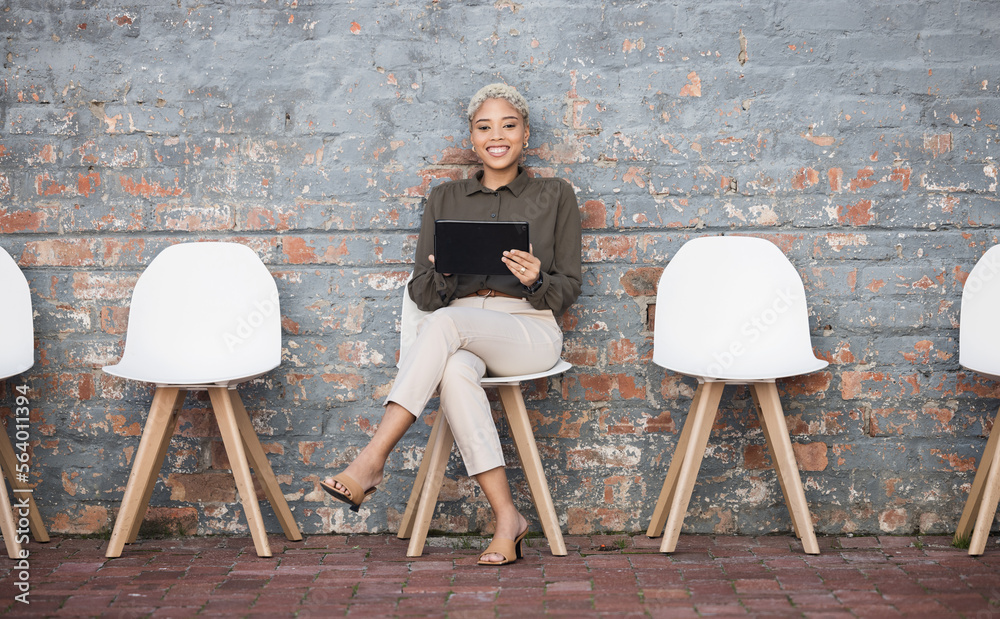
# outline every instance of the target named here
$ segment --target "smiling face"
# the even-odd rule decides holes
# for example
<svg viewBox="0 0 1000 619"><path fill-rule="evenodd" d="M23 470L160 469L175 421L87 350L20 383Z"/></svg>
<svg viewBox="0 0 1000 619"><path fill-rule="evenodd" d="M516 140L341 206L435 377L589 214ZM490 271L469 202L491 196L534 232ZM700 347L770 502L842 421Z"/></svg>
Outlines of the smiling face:
<svg viewBox="0 0 1000 619"><path fill-rule="evenodd" d="M526 142L529 136L529 130L522 116L513 105L503 99L490 98L486 100L475 113L470 124L471 137L474 151L482 161L484 166L483 184L488 188L495 189L512 181L517 175L517 168Z"/></svg>

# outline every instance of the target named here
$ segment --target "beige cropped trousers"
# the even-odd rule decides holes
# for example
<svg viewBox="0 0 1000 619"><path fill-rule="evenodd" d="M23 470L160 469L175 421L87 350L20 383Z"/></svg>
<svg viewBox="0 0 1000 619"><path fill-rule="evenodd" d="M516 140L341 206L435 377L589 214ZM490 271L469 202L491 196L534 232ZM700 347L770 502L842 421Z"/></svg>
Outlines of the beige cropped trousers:
<svg viewBox="0 0 1000 619"><path fill-rule="evenodd" d="M455 300L447 307L436 310L421 322L415 342L401 361L399 371L385 404L395 402L418 418L435 391L439 393L441 408L451 427L469 476L475 475L505 465L499 438L487 397L480 381L488 372L490 376L508 376L545 371L558 361L562 346L562 332L550 310L536 310L526 300L503 297L468 297Z"/></svg>

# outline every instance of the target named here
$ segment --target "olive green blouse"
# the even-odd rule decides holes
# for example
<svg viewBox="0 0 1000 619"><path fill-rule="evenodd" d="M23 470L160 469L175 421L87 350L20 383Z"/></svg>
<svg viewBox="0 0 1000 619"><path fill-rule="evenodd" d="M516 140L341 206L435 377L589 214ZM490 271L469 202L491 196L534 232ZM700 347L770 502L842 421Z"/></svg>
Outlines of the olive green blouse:
<svg viewBox="0 0 1000 619"><path fill-rule="evenodd" d="M430 192L424 210L421 229L417 244L413 277L409 284L410 295L421 310L430 311L446 306L453 300L486 288L527 299L535 309L551 309L556 316L561 315L580 296L582 279L581 266L581 228L579 208L572 186L563 179L529 177L522 167L519 174L510 184L493 191L481 185L482 171L474 178L448 182L436 187ZM535 292L529 294L514 275L444 275L436 272L428 257L434 250L434 222L438 219L493 221L527 221L529 225L529 239L534 255L541 261L542 283Z"/></svg>

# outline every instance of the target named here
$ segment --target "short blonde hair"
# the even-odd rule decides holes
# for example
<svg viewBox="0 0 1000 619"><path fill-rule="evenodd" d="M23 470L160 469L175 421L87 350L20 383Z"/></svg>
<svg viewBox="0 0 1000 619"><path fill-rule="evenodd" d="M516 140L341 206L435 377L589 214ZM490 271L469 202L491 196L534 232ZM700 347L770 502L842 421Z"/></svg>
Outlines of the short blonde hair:
<svg viewBox="0 0 1000 619"><path fill-rule="evenodd" d="M494 83L485 86L475 93L470 102L467 111L469 123L471 123L475 114L484 102L488 99L501 99L506 101L512 105L522 116L526 124L528 123L529 113L527 101L514 87L504 83Z"/></svg>

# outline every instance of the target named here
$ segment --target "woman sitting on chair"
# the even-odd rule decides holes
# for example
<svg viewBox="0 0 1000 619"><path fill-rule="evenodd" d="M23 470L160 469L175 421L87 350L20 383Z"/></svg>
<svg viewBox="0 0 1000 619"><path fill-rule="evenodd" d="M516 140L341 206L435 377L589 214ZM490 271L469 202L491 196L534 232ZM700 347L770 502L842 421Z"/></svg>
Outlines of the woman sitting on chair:
<svg viewBox="0 0 1000 619"><path fill-rule="evenodd" d="M581 290L581 226L577 201L571 185L562 179L532 178L519 165L529 138L527 102L514 87L495 83L478 90L467 107L472 147L484 166L473 178L444 183L430 191L424 211L409 292L419 309L434 312L422 321L416 340L401 363L376 433L346 470L320 484L330 495L357 508L380 484L388 455L437 390L442 410L450 424L469 475L475 477L494 511L496 523L493 541L479 559L481 565L500 565L515 561L529 525L513 504L498 434L480 379L485 375L507 376L546 371L560 359L563 335L556 319L577 299ZM437 219L529 222L530 251L510 250L498 256L510 274L496 275L441 274L434 269L434 226Z"/></svg>

